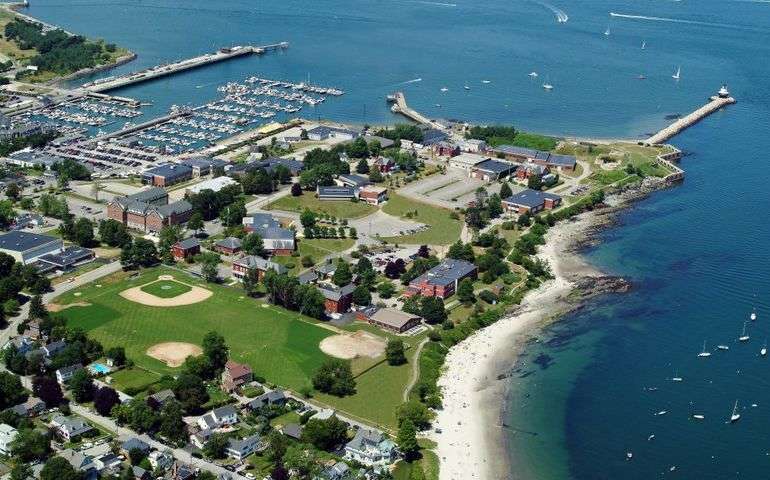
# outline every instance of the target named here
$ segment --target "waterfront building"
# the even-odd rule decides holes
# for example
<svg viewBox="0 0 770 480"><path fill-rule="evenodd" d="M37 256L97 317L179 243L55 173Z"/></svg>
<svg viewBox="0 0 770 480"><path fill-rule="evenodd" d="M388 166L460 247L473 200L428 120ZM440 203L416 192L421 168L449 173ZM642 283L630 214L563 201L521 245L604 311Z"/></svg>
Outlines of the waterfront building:
<svg viewBox="0 0 770 480"><path fill-rule="evenodd" d="M152 185L158 187L165 187L186 181L193 177L193 168L183 163L167 163L145 170L142 174L142 183Z"/></svg>
<svg viewBox="0 0 770 480"><path fill-rule="evenodd" d="M471 170L471 177L485 181L495 181L510 175L517 169L516 165L509 162L501 161L499 160L487 159L473 166Z"/></svg>
<svg viewBox="0 0 770 480"><path fill-rule="evenodd" d="M502 200L502 204L504 209L509 212L515 213L520 215L526 213L535 214L545 209L551 209L556 208L560 205L562 200L560 196L552 193L544 192L538 190L526 189L507 198Z"/></svg>
<svg viewBox="0 0 770 480"><path fill-rule="evenodd" d="M452 295L456 292L460 282L466 278L476 279L478 272L478 268L472 263L462 260L448 258L441 261L441 263L427 272L411 281L404 295L408 297L418 294L424 296L433 296L445 299Z"/></svg>
<svg viewBox="0 0 770 480"><path fill-rule="evenodd" d="M469 174L470 174L474 166L491 159L480 155L471 153L462 153L451 158L450 157L449 164L450 168L462 170Z"/></svg>

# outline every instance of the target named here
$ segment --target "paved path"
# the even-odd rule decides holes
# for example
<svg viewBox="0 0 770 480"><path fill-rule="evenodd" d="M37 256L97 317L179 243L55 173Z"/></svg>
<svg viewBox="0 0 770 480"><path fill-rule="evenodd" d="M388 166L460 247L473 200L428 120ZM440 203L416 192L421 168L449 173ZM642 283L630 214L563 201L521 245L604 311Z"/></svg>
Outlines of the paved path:
<svg viewBox="0 0 770 480"><path fill-rule="evenodd" d="M419 360L421 352L424 346L429 340L427 337L418 344L416 352L413 358L412 365L412 376L410 379L409 383L405 386L403 394L403 401L406 402L409 400L409 395L412 389L417 382L419 378L420 370Z"/></svg>

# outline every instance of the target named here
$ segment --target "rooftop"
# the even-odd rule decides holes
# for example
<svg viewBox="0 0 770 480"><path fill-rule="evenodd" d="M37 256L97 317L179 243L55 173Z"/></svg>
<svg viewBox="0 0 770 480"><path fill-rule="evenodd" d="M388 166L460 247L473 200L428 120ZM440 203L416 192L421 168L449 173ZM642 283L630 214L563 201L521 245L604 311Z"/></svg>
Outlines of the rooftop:
<svg viewBox="0 0 770 480"><path fill-rule="evenodd" d="M0 236L0 249L3 249L18 252L23 252L54 242L61 242L61 240L55 237L19 231L12 231Z"/></svg>
<svg viewBox="0 0 770 480"><path fill-rule="evenodd" d="M478 170L496 173L499 174L513 170L515 170L516 166L508 162L499 161L499 160L488 159L474 166Z"/></svg>
<svg viewBox="0 0 770 480"><path fill-rule="evenodd" d="M538 207L544 203L545 199L556 200L560 199L561 197L557 195L532 189L526 189L505 199L504 202L531 208Z"/></svg>
<svg viewBox="0 0 770 480"><path fill-rule="evenodd" d="M189 165L174 163L165 163L148 169L143 172L144 177L149 175L163 177L166 179L171 179L191 175L192 173L192 169Z"/></svg>
<svg viewBox="0 0 770 480"><path fill-rule="evenodd" d="M469 274L476 269L475 265L469 262L462 260L448 258L443 260L440 264L430 270L412 281L411 284L415 284L426 283L434 285L448 285Z"/></svg>
<svg viewBox="0 0 770 480"><path fill-rule="evenodd" d="M355 197L356 192L355 188L351 187L337 186L318 186L317 192L319 196L341 197L350 198Z"/></svg>
<svg viewBox="0 0 770 480"><path fill-rule="evenodd" d="M479 155L471 153L462 153L450 159L450 163L457 163L462 164L468 166L473 166L489 160L490 158Z"/></svg>

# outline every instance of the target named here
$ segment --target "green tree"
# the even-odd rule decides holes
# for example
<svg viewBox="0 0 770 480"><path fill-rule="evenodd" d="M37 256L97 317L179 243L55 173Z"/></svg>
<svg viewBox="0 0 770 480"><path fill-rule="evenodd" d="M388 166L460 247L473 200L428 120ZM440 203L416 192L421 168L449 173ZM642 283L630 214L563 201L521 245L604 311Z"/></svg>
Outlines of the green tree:
<svg viewBox="0 0 770 480"><path fill-rule="evenodd" d="M283 458L283 463L286 468L297 472L299 478L311 478L319 470L315 455L312 449L307 448L301 444L293 444L287 448Z"/></svg>
<svg viewBox="0 0 770 480"><path fill-rule="evenodd" d="M350 284L352 280L352 273L350 267L348 263L342 259L339 259L334 273L332 277L332 282L336 285L340 287Z"/></svg>
<svg viewBox="0 0 770 480"><path fill-rule="evenodd" d="M14 202L19 201L21 197L21 189L17 183L13 182L9 184L5 189L5 193L8 198Z"/></svg>
<svg viewBox="0 0 770 480"><path fill-rule="evenodd" d="M427 407L422 403L416 400L411 400L398 406L396 410L396 414L399 426L405 421L408 420L418 429L422 430L428 428L430 423L430 413Z"/></svg>
<svg viewBox="0 0 770 480"><path fill-rule="evenodd" d="M331 451L336 447L347 440L347 424L338 419L336 416L332 416L326 420L310 419L306 424L302 433L302 441L313 444L317 448L327 451Z"/></svg>
<svg viewBox="0 0 770 480"><path fill-rule="evenodd" d="M542 180L540 176L538 175L531 175L527 180L527 187L534 190L540 190L542 186Z"/></svg>
<svg viewBox="0 0 770 480"><path fill-rule="evenodd" d="M475 302L476 298L474 292L473 283L470 278L464 278L460 283L458 287L457 293L459 301L464 304L468 305Z"/></svg>
<svg viewBox="0 0 770 480"><path fill-rule="evenodd" d="M392 282L388 281L384 281L377 285L377 290L380 298L384 299L388 299L392 297L396 290L396 289Z"/></svg>
<svg viewBox="0 0 770 480"><path fill-rule="evenodd" d="M69 381L68 386L76 402L81 403L93 400L94 388L93 382L87 370L81 369L75 373Z"/></svg>
<svg viewBox="0 0 770 480"><path fill-rule="evenodd" d="M357 163L356 168L356 172L360 174L368 174L370 170L369 164L368 163L366 159L362 159Z"/></svg>
<svg viewBox="0 0 770 480"><path fill-rule="evenodd" d="M46 458L50 452L50 440L47 434L42 433L35 429L21 429L10 445L13 458L25 462L31 462L35 460L42 460Z"/></svg>
<svg viewBox="0 0 770 480"><path fill-rule="evenodd" d="M312 381L314 388L322 392L341 397L355 393L355 382L349 362L344 361L340 359L332 359L330 358L321 365L314 375Z"/></svg>
<svg viewBox="0 0 770 480"><path fill-rule="evenodd" d="M420 306L420 314L428 324L439 324L447 319L447 315L444 304L443 299L436 297L423 297Z"/></svg>
<svg viewBox="0 0 770 480"><path fill-rule="evenodd" d="M17 462L12 469L10 475L10 480L25 480L33 478L33 471L30 465L26 463L21 462Z"/></svg>
<svg viewBox="0 0 770 480"><path fill-rule="evenodd" d="M416 429L414 424L410 419L406 418L401 423L399 427L396 442L400 452L402 453L407 461L410 461L418 457L419 452L419 447L416 436Z"/></svg>
<svg viewBox="0 0 770 480"><path fill-rule="evenodd" d="M0 411L14 406L26 400L27 396L23 388L19 377L9 372L0 372Z"/></svg>
<svg viewBox="0 0 770 480"><path fill-rule="evenodd" d="M376 168L370 170L368 180L374 183L380 183L384 181L384 177L383 177L381 172Z"/></svg>
<svg viewBox="0 0 770 480"><path fill-rule="evenodd" d="M218 254L211 252L203 252L195 256L195 261L201 265L201 274L206 281L212 283L217 281L218 277L218 266L221 262L221 258Z"/></svg>
<svg viewBox="0 0 770 480"><path fill-rule="evenodd" d="M159 233L158 251L164 263L173 263L174 261L171 250L174 244L182 240L182 229L180 225L166 225L168 226L163 226Z"/></svg>
<svg viewBox="0 0 770 480"><path fill-rule="evenodd" d="M225 457L228 443L228 439L226 435L221 433L213 433L204 446L203 450L206 456L213 459L220 459Z"/></svg>
<svg viewBox="0 0 770 480"><path fill-rule="evenodd" d="M139 465L147 456L143 450L139 448L131 448L128 453L131 465L135 466L139 466Z"/></svg>
<svg viewBox="0 0 770 480"><path fill-rule="evenodd" d="M131 243L123 245L120 261L123 266L128 269L140 267L148 267L158 263L158 253L154 243L152 241L141 238L138 238Z"/></svg>
<svg viewBox="0 0 770 480"><path fill-rule="evenodd" d="M475 261L475 254L473 248L471 244L465 244L460 240L451 245L449 249L447 254L447 258L462 260L472 263Z"/></svg>
<svg viewBox="0 0 770 480"><path fill-rule="evenodd" d="M100 221L98 230L99 236L101 241L111 247L118 247L130 242L131 238L125 226L121 223L113 219L108 219Z"/></svg>
<svg viewBox="0 0 770 480"><path fill-rule="evenodd" d="M397 366L395 365L401 365L407 362L405 354L405 349L403 341L400 339L390 339L387 343L385 353L389 365Z"/></svg>
<svg viewBox="0 0 770 480"><path fill-rule="evenodd" d="M186 426L183 419L183 412L180 404L176 400L165 403L161 411L159 431L161 435L170 440L179 443L185 442L187 438Z"/></svg>
<svg viewBox="0 0 770 480"><path fill-rule="evenodd" d="M276 430L271 430L267 437L267 447L264 454L271 462L276 463L281 460L286 451L288 444L287 438Z"/></svg>
<svg viewBox="0 0 770 480"><path fill-rule="evenodd" d="M214 370L218 372L222 370L228 360L229 354L229 349L223 336L222 336L215 331L210 331L205 336L202 343L203 355L208 359L209 363Z"/></svg>
<svg viewBox="0 0 770 480"><path fill-rule="evenodd" d="M82 480L83 476L81 472L77 470L65 459L61 457L55 456L47 460L40 473L40 480Z"/></svg>
<svg viewBox="0 0 770 480"><path fill-rule="evenodd" d="M0 200L0 228L8 228L16 217L16 212L14 211L12 202L9 200Z"/></svg>
<svg viewBox="0 0 770 480"><path fill-rule="evenodd" d="M91 246L94 242L94 225L90 220L84 217L79 217L75 223L74 230L74 241L79 245L83 247Z"/></svg>
<svg viewBox="0 0 770 480"><path fill-rule="evenodd" d="M202 214L199 212L194 212L191 216L187 223L187 228L194 231L196 235L204 228L204 222Z"/></svg>
<svg viewBox="0 0 770 480"><path fill-rule="evenodd" d="M187 373L182 373L177 379L175 384L173 390L183 409L186 413L191 414L200 411L205 403L209 400L209 396L201 377Z"/></svg>
<svg viewBox="0 0 770 480"><path fill-rule="evenodd" d="M28 319L44 319L48 317L48 312L44 304L40 295L36 295L31 298Z"/></svg>
<svg viewBox="0 0 770 480"><path fill-rule="evenodd" d="M499 196L503 199L505 199L513 195L510 185L507 181L503 181L501 187L499 194Z"/></svg>
<svg viewBox="0 0 770 480"><path fill-rule="evenodd" d="M316 215L310 210L306 208L300 215L300 222L304 228L310 228L314 227L317 221Z"/></svg>
<svg viewBox="0 0 770 480"><path fill-rule="evenodd" d="M244 291L247 296L253 296L256 294L259 284L259 274L258 270L254 269L248 269L246 273L242 279L242 286Z"/></svg>
<svg viewBox="0 0 770 480"><path fill-rule="evenodd" d="M231 204L223 208L220 213L220 218L224 226L230 227L242 224L242 219L247 213L245 205L242 200Z"/></svg>
<svg viewBox="0 0 770 480"><path fill-rule="evenodd" d="M368 288L364 285L358 285L354 290L352 296L352 301L357 305L362 306L366 306L370 305L372 300L371 295Z"/></svg>
<svg viewBox="0 0 770 480"><path fill-rule="evenodd" d="M242 244L242 250L248 254L263 257L265 256L264 243L262 238L259 234L255 233L250 233L243 239Z"/></svg>

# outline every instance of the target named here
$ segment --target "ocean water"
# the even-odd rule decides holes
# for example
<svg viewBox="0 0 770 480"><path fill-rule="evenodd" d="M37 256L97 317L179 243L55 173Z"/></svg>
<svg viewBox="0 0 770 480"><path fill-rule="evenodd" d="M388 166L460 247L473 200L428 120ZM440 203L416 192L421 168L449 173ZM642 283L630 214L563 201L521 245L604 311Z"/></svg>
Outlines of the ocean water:
<svg viewBox="0 0 770 480"><path fill-rule="evenodd" d="M586 253L588 260L609 273L627 277L635 286L629 294L605 296L548 329L523 357L529 375L513 379L518 393L511 398L510 443L516 466L512 476L544 479L767 478L770 467L770 388L770 358L760 358L759 350L770 333L770 281L767 148L770 119L770 4L763 0L670 0L553 2L482 0L411 1L407 0L232 1L220 2L154 0L104 1L33 0L28 13L86 35L106 38L136 51L138 60L117 70L123 72L210 51L223 45L291 42L288 51L224 63L115 92L154 102L148 113L163 113L172 104L199 104L216 97L216 85L254 75L335 86L348 91L344 97L301 114L358 123L398 122L385 105L384 96L400 88L412 105L431 116L513 124L530 130L567 135L634 138L663 126L667 114L690 112L726 81L739 102L677 137L673 143L690 153L682 162L688 177L682 185L651 195L620 216L620 225L603 233L601 245ZM741 345L735 340L754 307L759 319L749 324L750 342ZM725 343L731 350L698 359L704 339L709 348ZM725 423L737 399L742 417L736 424ZM550 94L540 87L546 79L556 87ZM701 422L690 419L693 411L706 415ZM679 83L670 77L679 66L682 71ZM669 381L675 372L685 380L679 384ZM568 15L567 23L557 23L558 15Z"/></svg>

